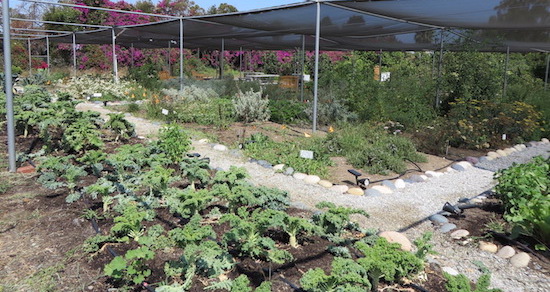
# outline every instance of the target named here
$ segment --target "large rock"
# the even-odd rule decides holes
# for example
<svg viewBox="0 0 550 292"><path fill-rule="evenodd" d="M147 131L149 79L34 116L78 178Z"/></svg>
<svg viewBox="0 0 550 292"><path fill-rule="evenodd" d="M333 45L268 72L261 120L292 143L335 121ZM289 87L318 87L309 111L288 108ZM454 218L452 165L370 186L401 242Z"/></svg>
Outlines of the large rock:
<svg viewBox="0 0 550 292"><path fill-rule="evenodd" d="M225 145L217 144L213 146L213 149L217 151L227 151L228 148Z"/></svg>
<svg viewBox="0 0 550 292"><path fill-rule="evenodd" d="M316 184L318 184L323 187L326 188L330 188L334 185L329 181L325 180L321 180Z"/></svg>
<svg viewBox="0 0 550 292"><path fill-rule="evenodd" d="M274 166L273 165L273 170L276 171L283 171L285 164L278 164Z"/></svg>
<svg viewBox="0 0 550 292"><path fill-rule="evenodd" d="M392 231L385 231L380 233L379 232L379 236L385 238L388 242L393 243L399 243L401 247L402 250L407 251L411 251L412 247L412 245L409 239L403 234L398 232Z"/></svg>
<svg viewBox="0 0 550 292"><path fill-rule="evenodd" d="M464 159L474 165L478 163L479 163L479 159L476 157L470 156L468 156Z"/></svg>
<svg viewBox="0 0 550 292"><path fill-rule="evenodd" d="M392 190L396 190L397 188L396 186L392 181L388 180L384 180L383 182L382 180L382 185L387 187L391 189Z"/></svg>
<svg viewBox="0 0 550 292"><path fill-rule="evenodd" d="M470 162L465 161L461 161L452 165L452 168L458 171L465 171L473 166L472 165Z"/></svg>
<svg viewBox="0 0 550 292"><path fill-rule="evenodd" d="M398 179L394 181L394 184L397 189L402 189L406 187L406 184L404 180L402 179Z"/></svg>
<svg viewBox="0 0 550 292"><path fill-rule="evenodd" d="M517 150L518 151L522 151L527 147L523 144L518 144L513 147L513 148Z"/></svg>
<svg viewBox="0 0 550 292"><path fill-rule="evenodd" d="M546 138L542 138L541 141L542 143L546 144L550 143L550 140Z"/></svg>
<svg viewBox="0 0 550 292"><path fill-rule="evenodd" d="M485 251L492 253L496 253L498 249L497 245L493 243L489 242L481 241L479 243L479 248L484 251Z"/></svg>
<svg viewBox="0 0 550 292"><path fill-rule="evenodd" d="M337 192L342 194L346 193L349 189L349 187L345 185L335 185L330 188L330 189Z"/></svg>
<svg viewBox="0 0 550 292"><path fill-rule="evenodd" d="M309 175L304 178L304 182L308 184L316 184L321 180L319 176L313 175Z"/></svg>
<svg viewBox="0 0 550 292"><path fill-rule="evenodd" d="M496 255L502 258L507 259L513 257L516 253L516 251L510 246L503 246L496 254Z"/></svg>
<svg viewBox="0 0 550 292"><path fill-rule="evenodd" d="M447 218L444 216L440 214L435 214L429 217L430 222L431 221L435 224L437 225L444 224L449 222Z"/></svg>
<svg viewBox="0 0 550 292"><path fill-rule="evenodd" d="M531 258L530 258L529 254L528 254L524 252L520 252L510 258L510 262L514 267L519 268L523 267L527 267L529 263Z"/></svg>
<svg viewBox="0 0 550 292"><path fill-rule="evenodd" d="M502 157L508 156L508 152L507 154L504 150L499 150L501 149L497 150L496 149L496 153L500 155Z"/></svg>
<svg viewBox="0 0 550 292"><path fill-rule="evenodd" d="M375 186L371 186L373 187L369 188L377 191L384 195L389 195L393 193L392 189L386 186L382 185L377 185Z"/></svg>
<svg viewBox="0 0 550 292"><path fill-rule="evenodd" d="M304 180L308 175L304 173L294 173L293 176L295 179L300 180Z"/></svg>
<svg viewBox="0 0 550 292"><path fill-rule="evenodd" d="M429 178L425 175L414 175L409 178L409 180L410 180L414 182L426 182L428 179Z"/></svg>
<svg viewBox="0 0 550 292"><path fill-rule="evenodd" d="M488 158L489 157L492 157L494 159L501 157L501 155L494 151L491 151L487 153Z"/></svg>
<svg viewBox="0 0 550 292"><path fill-rule="evenodd" d="M434 171L426 171L425 174L427 177L432 178L439 177L443 175L443 173Z"/></svg>
<svg viewBox="0 0 550 292"><path fill-rule="evenodd" d="M518 150L516 150L513 148L507 148L503 150L507 155L510 155L517 151Z"/></svg>
<svg viewBox="0 0 550 292"><path fill-rule="evenodd" d="M455 229L458 227L454 224L450 223L446 223L442 225L439 230L440 232L445 233L450 232L450 231Z"/></svg>
<svg viewBox="0 0 550 292"><path fill-rule="evenodd" d="M459 230L454 231L450 234L451 238L456 239L461 239L466 237L470 234L469 231L463 229L459 229Z"/></svg>
<svg viewBox="0 0 550 292"><path fill-rule="evenodd" d="M349 188L347 192L348 194L360 196L364 195L364 193L363 189L355 187L356 188Z"/></svg>

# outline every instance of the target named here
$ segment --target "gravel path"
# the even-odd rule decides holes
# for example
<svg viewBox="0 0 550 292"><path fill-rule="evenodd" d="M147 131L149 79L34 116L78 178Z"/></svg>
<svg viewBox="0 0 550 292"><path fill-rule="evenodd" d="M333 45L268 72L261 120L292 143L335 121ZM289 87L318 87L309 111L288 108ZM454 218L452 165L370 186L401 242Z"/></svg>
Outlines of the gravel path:
<svg viewBox="0 0 550 292"><path fill-rule="evenodd" d="M382 230L401 230L411 239L418 238L424 231L435 231L432 225L426 218L440 211L445 202L456 203L459 198L475 196L491 189L495 184L493 177L494 171L509 167L513 162L524 163L538 155L549 156L550 144L539 144L508 156L478 164L478 166L463 172L450 172L436 178L431 178L427 182L410 184L404 189L398 190L390 195L376 197L356 196L338 193L324 188L318 185L309 185L290 176L276 173L255 163L250 163L238 150L218 151L212 149L212 145L201 141L193 141L194 151L210 158L212 167L226 170L231 166L241 166L246 168L251 176L250 181L255 184L287 190L295 207L313 209L315 204L322 201L329 201L341 205L364 209L370 214L370 218L358 217L354 219L366 227L373 227ZM480 261L493 272L492 279L493 287L512 292L550 292L550 272L539 267L531 268L514 268L505 260L471 246L461 246L452 241L448 235L435 232L433 242L439 255L432 259L440 265L451 267L473 279L477 279L481 274L472 261ZM126 119L136 124L137 135L149 137L157 132L162 125L128 115ZM98 111L104 115L109 111L96 104L84 103L77 107L82 110L88 109Z"/></svg>

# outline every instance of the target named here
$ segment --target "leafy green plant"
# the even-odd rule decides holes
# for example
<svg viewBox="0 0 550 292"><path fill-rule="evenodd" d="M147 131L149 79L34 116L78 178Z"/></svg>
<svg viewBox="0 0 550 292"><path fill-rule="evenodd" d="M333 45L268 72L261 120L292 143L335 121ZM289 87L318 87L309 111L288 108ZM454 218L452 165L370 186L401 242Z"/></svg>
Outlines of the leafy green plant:
<svg viewBox="0 0 550 292"><path fill-rule="evenodd" d="M174 175L173 177L174 169L166 168L162 165L156 164L147 171L142 174L142 185L149 188L149 194L154 195L159 194L166 191L169 184L177 179Z"/></svg>
<svg viewBox="0 0 550 292"><path fill-rule="evenodd" d="M145 261L153 259L155 254L146 247L141 247L137 249L127 251L125 255L116 257L104 267L104 271L105 275L127 282L138 284L142 283L146 278L151 275L151 270L145 265Z"/></svg>
<svg viewBox="0 0 550 292"><path fill-rule="evenodd" d="M108 113L109 119L105 124L105 128L109 129L116 134L115 141L118 141L121 137L124 141L136 135L134 125L127 120L125 118L123 113Z"/></svg>
<svg viewBox="0 0 550 292"><path fill-rule="evenodd" d="M370 290L372 286L368 278L368 271L358 263L351 259L347 259L336 257L332 263L331 273L327 276L322 269L318 268L308 270L302 277L300 281L303 290L307 292L347 291L354 292L361 292Z"/></svg>
<svg viewBox="0 0 550 292"><path fill-rule="evenodd" d="M490 273L485 273L480 276L477 282L475 290L471 288L471 283L470 279L463 274L461 274L454 276L444 272L444 276L447 281L446 286L445 284L446 289L450 292L500 292L503 290L497 289L489 289L490 281Z"/></svg>
<svg viewBox="0 0 550 292"><path fill-rule="evenodd" d="M215 238L216 234L215 233L210 225L202 225L201 223L202 217L198 214L194 214L191 218L187 224L182 228L175 228L169 231L169 235L179 246L183 248L188 245L193 244L199 244L203 240L207 238Z"/></svg>
<svg viewBox="0 0 550 292"><path fill-rule="evenodd" d="M322 228L324 234L340 236L345 230L350 229L356 229L357 226L354 223L350 222L350 215L355 214L359 214L369 218L369 215L364 210L340 206L336 206L334 203L328 202L320 202L315 207L320 209L329 208L325 211L314 214L312 218L313 222Z"/></svg>
<svg viewBox="0 0 550 292"><path fill-rule="evenodd" d="M284 232L288 234L289 238L289 245L294 248L298 247L298 235L306 236L315 234L320 232L320 228L306 219L292 216L289 216L286 212L267 209L266 211L262 212L260 217L256 219L259 222L266 222L262 224L268 225L272 227L281 228Z"/></svg>
<svg viewBox="0 0 550 292"><path fill-rule="evenodd" d="M227 201L230 210L234 211L241 207L254 208L264 208L276 210L284 210L290 205L288 194L287 192L274 188L270 188L262 186L252 186L250 183L243 183L236 185L231 188L224 184L217 184L212 187L212 194Z"/></svg>
<svg viewBox="0 0 550 292"><path fill-rule="evenodd" d="M120 238L124 241L128 240L128 235L132 233L136 234L142 232L142 221L145 220L148 214L139 209L136 205L132 204L128 204L121 215L114 218L114 224L110 231L116 237Z"/></svg>
<svg viewBox="0 0 550 292"><path fill-rule="evenodd" d="M70 162L75 157L71 155L62 157L48 156L40 159L40 164L37 170L40 174L38 181L47 188L51 189L55 189L63 187L67 187L70 191L69 195L66 197L66 201L70 203L80 199L81 195L77 190L77 183L80 178L87 175L87 172L84 170L85 166L76 166Z"/></svg>
<svg viewBox="0 0 550 292"><path fill-rule="evenodd" d="M188 218L198 213L204 209L208 204L214 200L212 193L207 190L194 190L190 188L187 188L183 190L175 188L169 188L164 194L164 198L166 205L172 213L176 213L183 218Z"/></svg>
<svg viewBox="0 0 550 292"><path fill-rule="evenodd" d="M361 241L356 242L355 247L365 256L358 259L357 263L361 265L367 272L373 288L378 287L379 280L383 278L386 281L391 283L418 272L424 267L424 261L411 253L400 249L400 245L395 243L389 243L385 238L379 237L374 245L369 245Z"/></svg>
<svg viewBox="0 0 550 292"><path fill-rule="evenodd" d="M195 184L197 182L201 183L205 183L210 180L211 176L209 172L209 165L208 161L203 159L185 157L187 158L182 159L180 164L180 168L182 172L182 176L187 178L191 184L190 185L191 189L196 189Z"/></svg>
<svg viewBox="0 0 550 292"><path fill-rule="evenodd" d="M181 162L184 158L185 153L191 149L191 143L190 139L180 126L173 123L168 125L161 129L159 135L159 139L156 144L159 149L164 152L171 161L177 163Z"/></svg>
<svg viewBox="0 0 550 292"><path fill-rule="evenodd" d="M295 123L307 120L307 116L305 112L306 107L306 103L301 103L297 101L287 100L269 100L269 109L271 113L270 120L276 123L285 124L295 124Z"/></svg>
<svg viewBox="0 0 550 292"><path fill-rule="evenodd" d="M548 247L550 242L550 158L535 157L530 163L519 165L515 165L507 169L499 171L494 175L498 182L495 188L495 192L499 194L504 204L505 210L504 218L513 224L513 235L517 236L520 233L535 237Z"/></svg>
<svg viewBox="0 0 550 292"><path fill-rule="evenodd" d="M63 144L68 151L73 151L79 153L85 152L89 150L101 148L104 144L101 138L101 132L92 124L84 120L80 120L76 122L69 125L65 131L63 137Z"/></svg>
<svg viewBox="0 0 550 292"><path fill-rule="evenodd" d="M433 249L433 244L430 243L431 238L432 240L433 233L429 232L424 232L422 236L414 240L414 244L417 248L417 250L415 254L419 259L426 260L426 256L429 254L436 254L436 253Z"/></svg>

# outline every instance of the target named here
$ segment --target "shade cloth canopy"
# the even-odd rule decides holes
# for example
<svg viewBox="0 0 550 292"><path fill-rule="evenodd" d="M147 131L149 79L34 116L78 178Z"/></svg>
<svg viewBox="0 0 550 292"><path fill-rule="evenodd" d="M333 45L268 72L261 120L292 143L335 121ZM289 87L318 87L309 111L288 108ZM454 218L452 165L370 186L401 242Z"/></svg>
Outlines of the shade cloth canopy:
<svg viewBox="0 0 550 292"><path fill-rule="evenodd" d="M320 50L438 50L442 38L447 50L463 50L465 44L482 51L513 51L517 52L540 51L550 51L550 6L548 0L426 0L346 1L329 0L320 2L321 35ZM223 40L225 49L270 50L301 47L304 38L307 49L314 49L316 20L316 1L311 1L250 11L193 17L136 25L125 26L75 33L76 44L112 44L112 29L116 30L116 45L140 48L156 48L179 47L181 20L184 28L184 48L219 49ZM74 36L70 34L49 37L50 41L72 43Z"/></svg>

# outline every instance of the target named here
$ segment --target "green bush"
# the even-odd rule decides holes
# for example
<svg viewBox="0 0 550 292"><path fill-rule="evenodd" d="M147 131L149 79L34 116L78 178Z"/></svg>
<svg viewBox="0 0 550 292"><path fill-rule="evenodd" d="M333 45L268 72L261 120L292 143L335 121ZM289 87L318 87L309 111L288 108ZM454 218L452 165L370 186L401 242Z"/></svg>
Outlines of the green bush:
<svg viewBox="0 0 550 292"><path fill-rule="evenodd" d="M240 91L233 99L233 104L235 108L235 112L238 119L247 123L255 121L265 121L269 120L270 116L270 112L268 106L269 100L266 98L262 98L262 91L256 92L251 90L244 93Z"/></svg>
<svg viewBox="0 0 550 292"><path fill-rule="evenodd" d="M514 224L514 231L515 235L522 233L535 237L548 247L550 247L550 158L545 159L541 157L535 157L531 163L519 165L500 171L495 174L498 184L495 188L504 204L506 211L504 218Z"/></svg>
<svg viewBox="0 0 550 292"><path fill-rule="evenodd" d="M412 142L408 139L402 136L388 133L367 123L356 125L342 125L338 131L328 134L325 143L326 147L335 154L341 154L346 157L347 161L355 167L361 168L370 173L375 173L386 174L389 172L395 172L399 173L405 171L407 160L418 162L425 161L426 158L417 152Z"/></svg>
<svg viewBox="0 0 550 292"><path fill-rule="evenodd" d="M456 102L450 103L452 107L448 114L449 126L451 138L450 142L451 146L460 147L465 147L474 149L493 148L498 148L510 143L520 143L539 137L535 137L540 131L542 127L541 120L541 114L535 110L533 106L523 102L499 103L488 100L477 100L457 99ZM502 134L506 134L506 142L502 138Z"/></svg>
<svg viewBox="0 0 550 292"><path fill-rule="evenodd" d="M295 124L308 119L305 112L307 105L303 103L297 101L289 100L269 100L269 109L271 113L270 120L276 123L285 124Z"/></svg>

